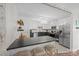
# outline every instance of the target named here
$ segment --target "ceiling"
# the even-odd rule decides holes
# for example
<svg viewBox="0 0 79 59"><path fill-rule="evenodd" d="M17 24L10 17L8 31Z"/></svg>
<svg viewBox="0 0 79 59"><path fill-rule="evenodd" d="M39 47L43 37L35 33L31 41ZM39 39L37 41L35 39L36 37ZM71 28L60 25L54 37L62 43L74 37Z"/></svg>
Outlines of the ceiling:
<svg viewBox="0 0 79 59"><path fill-rule="evenodd" d="M22 3L24 4L20 3L22 4L16 4L18 15L19 17L23 17L30 18L40 21L38 20L45 20L50 21L53 20L53 21L65 18L69 16L70 16L70 12L68 12L64 10L57 8L55 6L59 7L60 5L59 6L56 4L51 4L47 5L49 4L45 4L41 3L43 4L37 3L34 4L34 3L27 4L29 3L26 4ZM43 21L45 22L47 21ZM49 6L50 5L52 6Z"/></svg>
<svg viewBox="0 0 79 59"><path fill-rule="evenodd" d="M78 10L79 12L79 3L57 3L53 4L49 4L54 6L60 8L64 10L66 10L72 13L75 12L79 13Z"/></svg>

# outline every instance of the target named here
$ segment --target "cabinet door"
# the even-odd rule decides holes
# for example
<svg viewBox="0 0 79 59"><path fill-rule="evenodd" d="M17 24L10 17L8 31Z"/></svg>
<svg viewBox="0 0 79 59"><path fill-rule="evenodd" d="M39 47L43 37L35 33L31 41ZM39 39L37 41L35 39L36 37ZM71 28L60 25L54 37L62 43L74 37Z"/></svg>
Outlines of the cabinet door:
<svg viewBox="0 0 79 59"><path fill-rule="evenodd" d="M63 43L64 37L63 36L59 36L59 44L63 45L64 41Z"/></svg>
<svg viewBox="0 0 79 59"><path fill-rule="evenodd" d="M63 43L64 41L63 45L69 48L70 48L70 36L71 35L68 34L64 35L64 40Z"/></svg>

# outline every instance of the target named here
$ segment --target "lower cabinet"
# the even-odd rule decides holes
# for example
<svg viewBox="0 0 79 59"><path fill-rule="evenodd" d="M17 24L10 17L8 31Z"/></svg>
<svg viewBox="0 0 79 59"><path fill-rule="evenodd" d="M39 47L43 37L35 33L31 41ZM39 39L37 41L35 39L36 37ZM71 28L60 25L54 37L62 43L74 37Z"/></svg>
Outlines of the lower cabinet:
<svg viewBox="0 0 79 59"><path fill-rule="evenodd" d="M68 48L70 48L70 34L63 34L63 35L59 37L59 44L60 44Z"/></svg>
<svg viewBox="0 0 79 59"><path fill-rule="evenodd" d="M38 32L38 36L47 36L48 34L48 32Z"/></svg>

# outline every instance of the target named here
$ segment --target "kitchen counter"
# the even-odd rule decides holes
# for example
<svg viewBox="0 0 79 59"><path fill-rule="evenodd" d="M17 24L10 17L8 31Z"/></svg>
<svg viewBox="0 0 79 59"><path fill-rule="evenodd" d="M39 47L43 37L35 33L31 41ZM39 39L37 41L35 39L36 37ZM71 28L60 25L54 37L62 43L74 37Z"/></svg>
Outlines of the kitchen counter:
<svg viewBox="0 0 79 59"><path fill-rule="evenodd" d="M47 36L51 35L51 36L56 34L55 30L56 31L57 30L47 29L40 29L42 30L35 29L31 29L30 32L30 37L34 37L43 36ZM53 31L55 32L52 32Z"/></svg>
<svg viewBox="0 0 79 59"><path fill-rule="evenodd" d="M9 46L7 50L15 49L18 48L30 46L34 45L41 44L54 41L56 39L49 36L41 36L43 37L31 38L27 41L26 39L26 41L22 41L18 39L17 41L17 39Z"/></svg>

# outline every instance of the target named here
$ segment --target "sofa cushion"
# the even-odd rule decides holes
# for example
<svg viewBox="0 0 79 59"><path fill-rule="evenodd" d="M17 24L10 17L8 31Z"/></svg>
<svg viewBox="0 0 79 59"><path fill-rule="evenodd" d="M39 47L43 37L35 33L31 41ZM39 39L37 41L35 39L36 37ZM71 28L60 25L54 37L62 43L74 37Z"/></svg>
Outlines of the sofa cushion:
<svg viewBox="0 0 79 59"><path fill-rule="evenodd" d="M32 56L31 51L27 50L23 51L20 51L15 54L17 56L31 56L31 54Z"/></svg>
<svg viewBox="0 0 79 59"><path fill-rule="evenodd" d="M39 47L35 47L37 48L33 48L32 51L31 51L33 56L46 56L47 55L44 49L45 48Z"/></svg>
<svg viewBox="0 0 79 59"><path fill-rule="evenodd" d="M50 56L55 55L58 53L58 50L56 49L55 48L53 45L49 44L50 45L47 45L44 47L47 54L48 55Z"/></svg>

